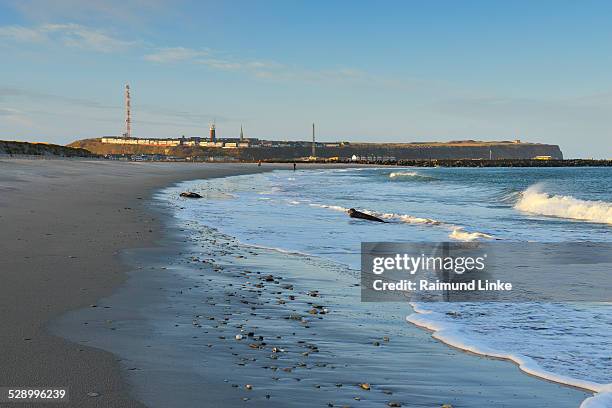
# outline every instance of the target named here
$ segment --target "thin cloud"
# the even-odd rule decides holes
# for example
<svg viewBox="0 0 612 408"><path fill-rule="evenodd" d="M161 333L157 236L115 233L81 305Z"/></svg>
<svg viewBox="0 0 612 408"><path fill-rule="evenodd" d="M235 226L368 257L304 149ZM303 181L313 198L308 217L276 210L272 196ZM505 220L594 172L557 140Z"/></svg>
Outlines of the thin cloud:
<svg viewBox="0 0 612 408"><path fill-rule="evenodd" d="M166 18L176 15L177 0L98 0L94 1L72 0L9 0L5 2L27 20L45 23L52 21L67 20L81 22L126 23L140 25L148 21L162 16Z"/></svg>
<svg viewBox="0 0 612 408"><path fill-rule="evenodd" d="M34 27L13 26L0 26L0 37L15 42L36 44L53 43L68 47L104 53L120 52L130 48L138 48L143 52L150 51L142 56L145 61L158 64L195 64L219 71L236 72L242 72L262 80L291 81L324 82L336 82L357 81L384 84L384 80L356 69L344 67L338 68L315 70L283 64L275 61L251 60L229 57L205 48L197 49L180 46L172 47L153 47L143 41L130 41L114 36L107 32L74 23L46 24Z"/></svg>
<svg viewBox="0 0 612 408"><path fill-rule="evenodd" d="M270 80L300 80L312 82L335 81L376 80L373 76L369 75L362 71L350 68L343 68L319 70L312 70L286 65L275 61L245 60L226 57L219 57L218 54L208 49L201 50L183 47L164 47L144 56L144 60L161 64L180 63L201 65L215 70L233 72L245 72L256 78Z"/></svg>
<svg viewBox="0 0 612 408"><path fill-rule="evenodd" d="M101 103L95 100L43 93L26 89L10 87L0 87L0 100L7 103L20 105L19 101L26 101L29 107L27 110L28 114L58 117L69 116L77 109L81 112L89 112L96 111L99 119L87 118L93 120L122 123L123 106L119 103L115 105L109 105ZM133 107L135 112L134 123L151 125L155 124L164 125L172 125L193 128L205 128L212 117L221 122L237 122L241 119L227 117L218 113L195 112L183 110L176 110L168 107L151 104L137 104ZM4 119L11 119L24 118L25 112L17 109L0 107L0 116ZM122 100L122 95L119 91L118 100ZM65 109L67 105L71 109Z"/></svg>
<svg viewBox="0 0 612 408"><path fill-rule="evenodd" d="M100 30L93 29L79 24L70 23L68 24L46 24L35 27L27 27L14 25L0 27L0 38L22 43L34 43L55 42L70 47L107 53L124 50L137 44L135 41L127 41L120 39Z"/></svg>
<svg viewBox="0 0 612 408"><path fill-rule="evenodd" d="M120 107L118 106L113 106L102 104L96 101L87 99L70 97L58 95L48 94L43 92L39 92L26 89L11 87L0 87L0 100L4 100L8 98L20 98L32 101L40 101L44 102L53 101L71 105L80 106L88 108L109 109L115 109Z"/></svg>
<svg viewBox="0 0 612 408"><path fill-rule="evenodd" d="M0 116L13 116L21 114L22 112L16 109L8 108L1 108L0 106Z"/></svg>
<svg viewBox="0 0 612 408"><path fill-rule="evenodd" d="M42 42L46 40L47 36L38 29L29 28L21 26L11 25L13 26L4 26L0 27L0 38L13 41L20 42Z"/></svg>
<svg viewBox="0 0 612 408"><path fill-rule="evenodd" d="M210 52L206 50L198 50L182 47L165 47L167 48L162 48L155 52L144 56L143 58L147 61L159 63L174 63L193 59L197 57L207 56Z"/></svg>
<svg viewBox="0 0 612 408"><path fill-rule="evenodd" d="M136 42L123 40L116 38L101 31L96 30L77 24L46 24L41 27L41 30L52 35L56 34L61 42L67 46L93 50L101 52L112 52L126 49L136 44Z"/></svg>

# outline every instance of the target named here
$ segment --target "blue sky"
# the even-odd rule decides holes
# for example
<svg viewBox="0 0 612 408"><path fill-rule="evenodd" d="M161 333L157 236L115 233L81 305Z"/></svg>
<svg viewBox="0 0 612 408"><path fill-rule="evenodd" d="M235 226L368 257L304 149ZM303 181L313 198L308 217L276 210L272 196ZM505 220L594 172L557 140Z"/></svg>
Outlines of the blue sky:
<svg viewBox="0 0 612 408"><path fill-rule="evenodd" d="M246 136L290 140L309 139L311 122L317 122L320 140L385 141L418 141L470 139L503 140L519 138L530 141L559 144L567 157L612 158L612 1L536 1L216 1L115 0L88 2L73 0L0 0L0 139L48 141L62 144L81 138L120 134L123 130L123 86L128 81L133 89L133 135L155 137L205 135L209 120L216 119L219 137L236 137L243 123Z"/></svg>

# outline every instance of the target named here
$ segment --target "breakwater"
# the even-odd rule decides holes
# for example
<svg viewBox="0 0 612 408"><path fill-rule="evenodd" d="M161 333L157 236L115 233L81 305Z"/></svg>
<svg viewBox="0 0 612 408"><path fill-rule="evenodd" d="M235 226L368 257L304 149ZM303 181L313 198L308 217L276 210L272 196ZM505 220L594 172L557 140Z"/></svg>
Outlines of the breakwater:
<svg viewBox="0 0 612 408"><path fill-rule="evenodd" d="M383 160L357 161L361 164L390 165L418 167L612 167L612 160L576 159L557 160L553 159L549 160L527 159L505 159L489 160L467 159L454 159L450 160Z"/></svg>

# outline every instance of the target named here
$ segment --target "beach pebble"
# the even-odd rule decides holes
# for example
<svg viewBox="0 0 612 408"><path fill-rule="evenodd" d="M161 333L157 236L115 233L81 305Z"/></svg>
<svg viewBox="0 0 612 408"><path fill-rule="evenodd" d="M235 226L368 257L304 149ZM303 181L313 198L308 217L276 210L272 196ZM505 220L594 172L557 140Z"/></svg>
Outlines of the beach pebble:
<svg viewBox="0 0 612 408"><path fill-rule="evenodd" d="M250 384L246 384L245 387L247 390L252 390L253 388L254 387Z"/></svg>
<svg viewBox="0 0 612 408"><path fill-rule="evenodd" d="M376 341L374 341L373 344L375 346L380 346L380 342Z"/></svg>
<svg viewBox="0 0 612 408"><path fill-rule="evenodd" d="M362 383L358 385L363 389L364 390L365 390L369 391L370 389L371 388L369 383Z"/></svg>
<svg viewBox="0 0 612 408"><path fill-rule="evenodd" d="M237 334L235 337L236 340L242 340L243 338L244 337L240 334Z"/></svg>
<svg viewBox="0 0 612 408"><path fill-rule="evenodd" d="M392 401L387 404L390 407L397 408L395 407L400 407L402 406L400 402Z"/></svg>
<svg viewBox="0 0 612 408"><path fill-rule="evenodd" d="M451 404L444 404L440 407L443 408L453 408Z"/></svg>
<svg viewBox="0 0 612 408"><path fill-rule="evenodd" d="M98 397L100 394L96 392L89 392L88 394L87 392L87 396L92 397Z"/></svg>

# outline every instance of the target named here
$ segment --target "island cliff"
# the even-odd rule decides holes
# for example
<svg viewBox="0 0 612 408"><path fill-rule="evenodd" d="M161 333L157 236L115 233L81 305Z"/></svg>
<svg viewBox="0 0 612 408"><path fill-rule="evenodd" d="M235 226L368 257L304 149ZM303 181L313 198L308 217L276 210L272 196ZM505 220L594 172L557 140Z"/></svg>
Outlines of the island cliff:
<svg viewBox="0 0 612 408"><path fill-rule="evenodd" d="M406 143L316 143L316 154L317 158L337 158L341 160L350 159L354 156L361 159L426 160L445 159L531 159L538 156L548 156L552 159L563 159L563 155L558 145L514 142L484 142L468 140L470 141L440 142ZM268 160L290 160L310 157L312 144L308 142L276 142L272 145L255 145L237 148L207 147L181 144L176 146L158 146L131 144L114 144L102 143L100 139L86 139L73 142L68 146L82 148L97 154L130 155L161 155L181 158L190 157L224 157L247 161Z"/></svg>

